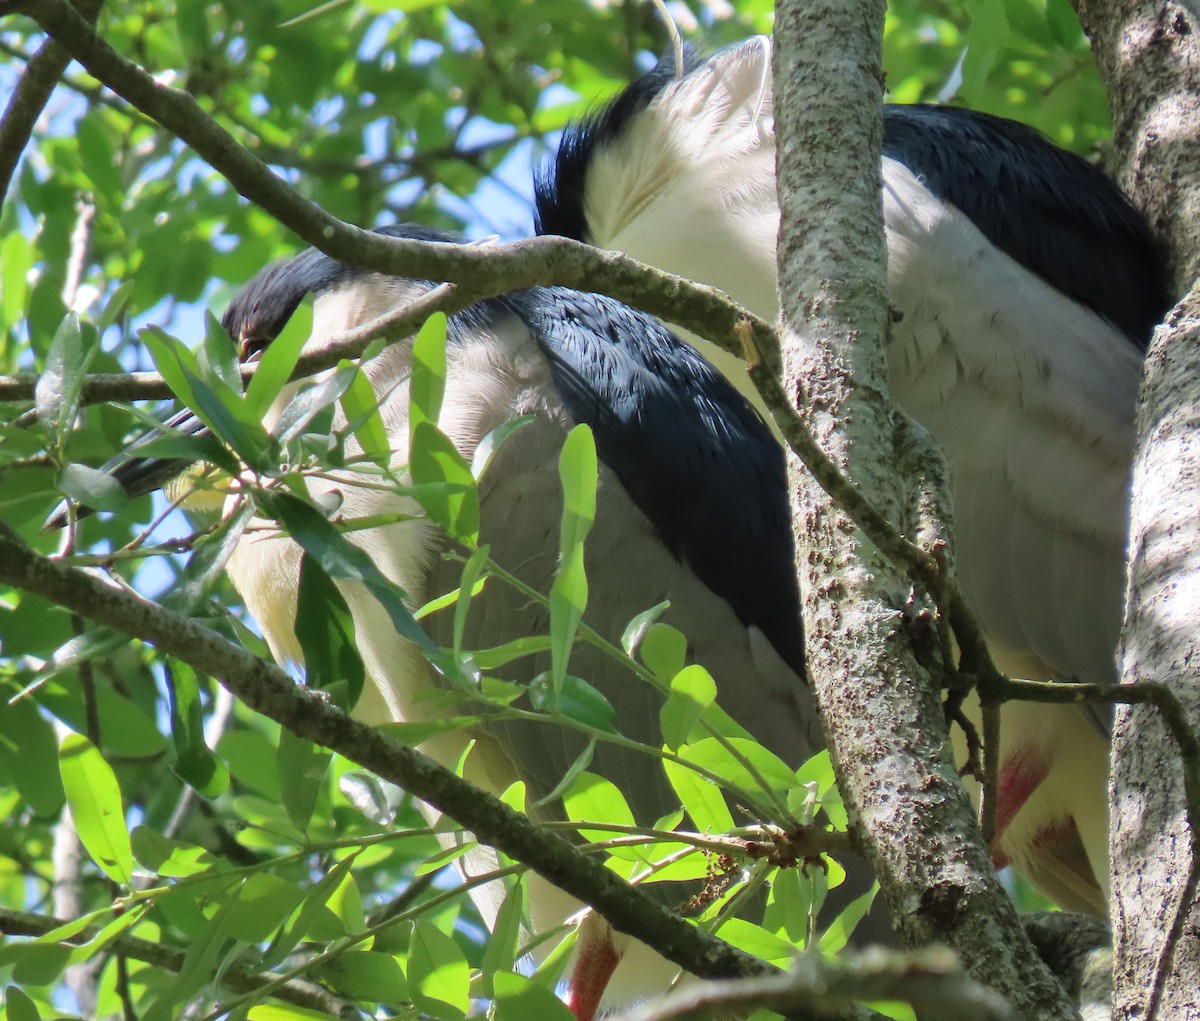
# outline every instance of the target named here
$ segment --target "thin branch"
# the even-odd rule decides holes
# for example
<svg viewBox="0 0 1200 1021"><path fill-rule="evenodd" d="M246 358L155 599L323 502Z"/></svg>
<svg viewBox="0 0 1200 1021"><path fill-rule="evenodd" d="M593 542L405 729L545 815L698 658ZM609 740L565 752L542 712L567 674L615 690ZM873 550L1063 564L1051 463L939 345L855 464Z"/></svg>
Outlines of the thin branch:
<svg viewBox="0 0 1200 1021"><path fill-rule="evenodd" d="M393 334L393 343L411 336L433 312L442 311L451 314L472 303L458 287L447 284L437 286L409 302L358 327L326 338L319 347L309 348L298 360L291 379L304 378L337 365L341 360L359 358L370 343L381 336ZM173 399L175 395L159 374L148 372L90 374L83 382L80 400L81 405L115 401L159 400ZM0 377L0 401L32 400L39 376L25 373ZM242 384L247 384L257 372L257 362L241 366ZM31 425L37 418L33 415L22 416L24 425Z"/></svg>
<svg viewBox="0 0 1200 1021"><path fill-rule="evenodd" d="M144 641L216 678L248 706L297 734L335 751L425 801L469 827L480 840L529 865L562 890L592 905L617 929L655 946L668 959L701 977L726 978L763 973L769 966L696 928L568 843L440 766L420 752L354 720L330 704L300 688L280 668L258 658L210 630L83 571L70 568L34 552L7 526L0 522L0 579Z"/></svg>
<svg viewBox="0 0 1200 1021"><path fill-rule="evenodd" d="M108 945L118 954L175 972L181 970L187 950L122 934ZM270 990L270 995L289 1003L338 1016L343 1001L312 983L296 980ZM62 926L62 919L0 907L0 931L11 936L40 937ZM262 990L266 983L262 977L252 974L253 964L235 962L222 971L221 982L232 990L253 994ZM72 944L84 944L98 933L99 927L93 925L65 942Z"/></svg>
<svg viewBox="0 0 1200 1021"><path fill-rule="evenodd" d="M772 327L760 319L738 311L716 291L642 266L617 253L602 253L576 242L558 238L537 238L485 250L451 243L432 243L385 237L341 221L303 197L243 147L185 92L160 85L146 72L108 46L65 0L30 0L12 7L30 15L99 81L179 137L243 194L309 243L339 261L392 275L440 278L466 285L477 299L547 282L589 290L599 290L737 350L739 333L749 322L758 350L777 371L779 363Z"/></svg>
<svg viewBox="0 0 1200 1021"><path fill-rule="evenodd" d="M1018 1015L997 993L969 979L954 954L941 948L908 953L876 949L831 961L814 952L799 956L786 974L725 981L690 987L616 1016L612 1021L676 1021L683 1018L740 1016L764 1009L791 1017L799 1010L826 1016L843 1012L859 1000L899 1000L913 1005L922 1016L967 1017L981 1021L1017 1021Z"/></svg>
<svg viewBox="0 0 1200 1021"><path fill-rule="evenodd" d="M134 121L139 125L156 129L160 127L156 122L128 104L113 96L103 86L88 82L80 81L64 73L57 79L60 85L74 92L90 102L105 106ZM37 56L37 52L32 54L0 38L0 53L28 65Z"/></svg>
<svg viewBox="0 0 1200 1021"><path fill-rule="evenodd" d="M185 92L163 86L106 44L65 0L31 0L22 7L100 81L175 134L248 197L311 244L340 261L393 275L440 276L469 290L460 308L482 298L533 285L550 283L603 292L706 337L733 354L755 353L750 373L793 449L826 490L851 514L881 552L901 563L932 592L940 606L947 601L938 561L906 541L880 512L847 480L811 437L782 390L777 334L769 324L732 303L721 292L642 265L618 253L600 251L567 239L546 237L493 246L469 246L385 237L343 222L300 195L237 142Z"/></svg>
<svg viewBox="0 0 1200 1021"><path fill-rule="evenodd" d="M19 161L29 143L37 121L71 60L69 52L53 39L47 39L28 61L0 119L0 207L3 206ZM95 20L102 5L102 0L80 0L79 6L84 15L75 14L85 25Z"/></svg>

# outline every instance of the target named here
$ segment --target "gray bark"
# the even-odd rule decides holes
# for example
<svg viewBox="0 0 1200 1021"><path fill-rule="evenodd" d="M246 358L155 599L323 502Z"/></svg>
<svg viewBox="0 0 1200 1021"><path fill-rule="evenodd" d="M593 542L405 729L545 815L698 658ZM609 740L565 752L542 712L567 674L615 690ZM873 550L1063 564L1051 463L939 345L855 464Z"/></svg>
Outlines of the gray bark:
<svg viewBox="0 0 1200 1021"><path fill-rule="evenodd" d="M809 669L828 733L838 777L864 851L880 875L883 893L903 935L909 943L945 942L959 953L973 977L999 991L1028 1019L1077 1016L1063 988L1038 960L999 884L949 755L937 684L912 652L913 584L871 546L845 514L805 472L793 474ZM882 0L782 1L776 11L775 85L779 191L783 215L779 251L786 388L818 441L872 502L899 525L903 508L916 505L895 475L897 422L887 394L885 352L888 307L880 193Z"/></svg>
<svg viewBox="0 0 1200 1021"><path fill-rule="evenodd" d="M1123 682L1159 681L1173 690L1194 730L1200 713L1200 635L1197 631L1197 586L1200 576L1200 404L1200 295L1193 289L1156 336L1144 372L1138 412L1139 441L1133 476L1130 582L1125 627L1119 658ZM1118 712L1115 735L1112 815L1115 1018L1200 1018L1200 944L1195 879L1197 839L1187 820L1183 771L1178 749L1154 707L1129 705Z"/></svg>
<svg viewBox="0 0 1200 1021"><path fill-rule="evenodd" d="M1200 574L1200 356L1200 297L1193 288L1200 265L1200 23L1195 4L1144 0L1076 0L1080 18L1091 39L1112 105L1119 174L1167 247L1178 291L1190 291L1156 334L1144 370L1138 410L1138 445L1133 472L1129 588L1119 663L1123 682L1158 681L1172 688L1194 730L1200 715L1200 660L1197 633L1197 584ZM1184 775L1178 748L1151 706L1126 706L1115 714L1112 832L1115 1016L1121 1018L1200 1018L1200 935L1195 891L1196 839L1186 819Z"/></svg>

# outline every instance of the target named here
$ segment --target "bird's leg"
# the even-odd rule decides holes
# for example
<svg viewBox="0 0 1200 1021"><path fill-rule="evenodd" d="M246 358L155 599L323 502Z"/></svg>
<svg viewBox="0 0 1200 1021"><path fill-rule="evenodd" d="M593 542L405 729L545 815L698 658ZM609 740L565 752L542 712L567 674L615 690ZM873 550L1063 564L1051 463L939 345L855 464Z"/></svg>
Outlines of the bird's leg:
<svg viewBox="0 0 1200 1021"><path fill-rule="evenodd" d="M578 1021L592 1021L608 984L621 958L613 940L613 931L607 922L595 912L588 911L581 922L578 937L578 956L569 982L566 1003Z"/></svg>

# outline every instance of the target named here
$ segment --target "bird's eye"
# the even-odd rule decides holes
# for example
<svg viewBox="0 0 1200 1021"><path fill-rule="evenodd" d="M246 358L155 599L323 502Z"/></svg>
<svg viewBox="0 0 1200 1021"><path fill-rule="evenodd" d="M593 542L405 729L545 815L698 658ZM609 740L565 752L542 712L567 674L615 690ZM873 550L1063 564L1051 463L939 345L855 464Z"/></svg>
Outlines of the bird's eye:
<svg viewBox="0 0 1200 1021"><path fill-rule="evenodd" d="M240 358L242 362L250 362L256 360L269 345L272 338L268 336L259 334L251 334L242 336L240 351Z"/></svg>

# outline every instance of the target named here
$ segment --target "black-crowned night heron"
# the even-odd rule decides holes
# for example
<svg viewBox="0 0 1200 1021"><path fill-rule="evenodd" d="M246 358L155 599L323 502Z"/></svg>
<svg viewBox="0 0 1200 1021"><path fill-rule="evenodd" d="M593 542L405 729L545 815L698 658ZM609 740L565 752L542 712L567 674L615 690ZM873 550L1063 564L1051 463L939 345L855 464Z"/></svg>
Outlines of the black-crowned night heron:
<svg viewBox="0 0 1200 1021"><path fill-rule="evenodd" d="M882 172L890 296L895 312L889 354L891 390L898 404L939 438L950 465L955 506L958 578L1002 671L1021 678L1111 682L1122 608L1127 507L1135 395L1145 344L1169 303L1163 268L1147 225L1102 172L1017 123L959 109L922 106L885 106ZM769 321L778 315L776 252L779 213L776 199L770 40L760 36L717 54L677 77L666 60L600 113L567 133L554 164L538 183L539 229L626 253L657 267L718 287ZM996 862L1011 863L1064 906L1106 912L1108 747L1104 722L1078 707L1009 703L1003 711ZM743 365L700 341L699 348L748 393Z"/></svg>
<svg viewBox="0 0 1200 1021"><path fill-rule="evenodd" d="M537 592L548 593L556 573L563 497L556 467L565 435L580 422L592 427L600 465L596 520L585 544L589 595L584 622L615 644L634 616L669 599L663 618L688 636L688 660L705 665L717 683L719 702L754 738L794 768L824 747L821 727L803 677L803 651L783 453L760 416L725 377L658 322L603 296L546 286L481 302L449 319L446 386L439 425L469 461L486 434L520 415L531 419L496 450L480 480L481 538L496 562ZM306 295L314 295L311 347L395 309L432 285L353 269L312 250L261 271L232 302L222 322L244 351L273 341ZM462 564L441 557L451 543L410 498L380 484L379 476L339 470L308 477L309 493L348 521L392 515L407 519L346 533L416 605L459 586ZM509 721L439 735L422 747L451 767L476 743L466 760L466 777L495 794L522 779L536 798L553 792L588 743L585 736L557 725ZM397 633L381 604L361 586L342 584L369 682L354 712L368 723L421 720L451 712L437 676L418 650ZM286 535L257 529L244 535L229 563L229 574L279 661L303 662L294 629L302 549ZM673 969L648 951L593 918L585 921L568 996L577 1017L591 1017L612 972L615 998L624 1002L665 988ZM662 693L593 645L580 641L572 653L569 670L595 686L614 707L622 736L660 749ZM588 767L622 788L640 825L651 826L681 806L656 755L601 740ZM547 608L494 578L472 601L460 643L466 649L489 649L548 630ZM397 467L408 457L410 343L400 341L362 365L376 392ZM538 931L556 926L580 907L546 884L534 881L528 901ZM548 650L515 659L499 672L505 680L528 683L551 667ZM452 610L425 618L430 637L444 646L454 643ZM493 925L504 892L495 883L475 890L481 913ZM866 865L847 863L852 874L840 903L869 888ZM479 875L495 867L495 857L484 848L463 863L465 873ZM383 233L437 240L455 239L419 228L383 229ZM276 414L295 396L290 392L276 401ZM144 465L123 470L148 479Z"/></svg>

